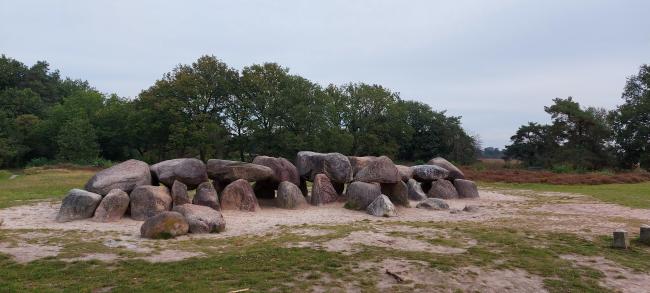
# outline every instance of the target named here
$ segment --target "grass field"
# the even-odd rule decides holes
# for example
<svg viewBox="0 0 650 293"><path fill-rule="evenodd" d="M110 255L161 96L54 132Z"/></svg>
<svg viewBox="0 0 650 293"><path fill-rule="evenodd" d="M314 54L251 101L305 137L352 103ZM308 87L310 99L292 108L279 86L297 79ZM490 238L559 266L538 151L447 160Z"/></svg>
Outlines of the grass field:
<svg viewBox="0 0 650 293"><path fill-rule="evenodd" d="M11 173L7 171L0 171L0 208L23 204L33 200L54 199L60 199L64 197L71 188L82 188L89 178L93 176L94 172L86 170L48 169L42 170L34 170L24 173L13 179L9 179Z"/></svg>

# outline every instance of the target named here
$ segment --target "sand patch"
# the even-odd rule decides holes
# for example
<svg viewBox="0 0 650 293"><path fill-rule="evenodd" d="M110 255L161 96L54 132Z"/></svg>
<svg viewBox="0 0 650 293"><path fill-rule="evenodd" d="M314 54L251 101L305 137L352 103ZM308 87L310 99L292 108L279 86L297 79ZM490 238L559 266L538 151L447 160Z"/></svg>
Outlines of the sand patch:
<svg viewBox="0 0 650 293"><path fill-rule="evenodd" d="M465 253L466 249L431 244L419 240L400 237L394 237L379 233L364 231L355 231L345 237L331 240L323 243L322 247L328 251L341 252L345 254L353 254L361 250L361 245L380 247L399 250L414 251L424 251L432 253L449 254Z"/></svg>
<svg viewBox="0 0 650 293"><path fill-rule="evenodd" d="M112 262L121 258L117 255L116 254L104 253L94 253L92 254L87 254L80 257L63 259L61 260L68 262L84 261L97 260L105 262Z"/></svg>
<svg viewBox="0 0 650 293"><path fill-rule="evenodd" d="M332 232L324 229L304 228L298 228L296 229L291 229L290 232L291 233L304 236L308 236L313 237L322 236L330 234Z"/></svg>
<svg viewBox="0 0 650 293"><path fill-rule="evenodd" d="M0 253L9 254L17 263L26 263L47 257L56 256L60 253L61 247L57 246L53 246L39 245L24 243L19 243L16 245L5 243L0 243Z"/></svg>
<svg viewBox="0 0 650 293"><path fill-rule="evenodd" d="M615 291L624 292L648 292L648 288L650 288L650 274L640 272L636 272L628 268L623 267L603 257L592 257L576 255L562 255L561 258L572 261L576 265L587 267L601 271L604 275L604 278L600 280L600 285L611 289Z"/></svg>
<svg viewBox="0 0 650 293"><path fill-rule="evenodd" d="M149 262L157 263L164 262L173 262L180 261L194 257L204 256L204 253L198 252L193 252L178 250L163 250L153 255L137 258L140 259L145 260Z"/></svg>

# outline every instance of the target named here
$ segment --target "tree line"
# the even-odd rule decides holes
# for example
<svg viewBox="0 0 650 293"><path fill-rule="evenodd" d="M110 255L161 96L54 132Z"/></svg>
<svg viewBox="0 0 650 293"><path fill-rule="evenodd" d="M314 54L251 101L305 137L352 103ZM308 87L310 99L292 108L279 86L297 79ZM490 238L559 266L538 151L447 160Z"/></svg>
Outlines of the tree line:
<svg viewBox="0 0 650 293"><path fill-rule="evenodd" d="M104 160L119 161L135 158L151 162L180 157L227 158L247 161L260 154L293 158L298 151L338 152L349 155L387 155L401 161L426 161L435 156L443 156L462 165L473 162L479 148L478 141L462 128L460 117L446 115L446 111L436 111L424 103L402 99L398 93L376 84L354 83L322 86L298 75L291 74L287 68L275 63L256 64L237 70L213 56L203 56L191 64L179 65L133 99L99 92L86 81L63 78L44 61L28 66L3 54L0 58L0 167L17 167L54 162L68 162L87 164Z"/></svg>
<svg viewBox="0 0 650 293"><path fill-rule="evenodd" d="M507 158L515 158L521 160L527 165L547 168L564 167L576 170L598 170L606 168L632 169L639 166L650 171L650 65L642 65L638 73L628 78L622 94L623 104L612 110L593 107L583 107L571 97L554 99L552 105L545 107L545 111L550 115L552 120L550 124L529 123L520 127L511 139L511 144L506 147L505 154Z"/></svg>

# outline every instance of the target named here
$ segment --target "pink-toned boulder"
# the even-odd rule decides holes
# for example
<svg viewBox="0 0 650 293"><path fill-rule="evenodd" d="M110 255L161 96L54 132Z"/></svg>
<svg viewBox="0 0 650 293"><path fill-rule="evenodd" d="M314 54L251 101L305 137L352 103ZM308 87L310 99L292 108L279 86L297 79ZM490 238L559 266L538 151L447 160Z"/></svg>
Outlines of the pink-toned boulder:
<svg viewBox="0 0 650 293"><path fill-rule="evenodd" d="M362 169L357 173L355 177L355 181L358 181L372 183L374 182L379 183L395 183L401 180L401 177L397 168L391 159L385 156L382 156L370 162Z"/></svg>
<svg viewBox="0 0 650 293"><path fill-rule="evenodd" d="M443 179L439 180L433 181L432 180L430 189L427 192L427 196L431 198L454 199L458 198L458 193L453 183L450 181Z"/></svg>
<svg viewBox="0 0 650 293"><path fill-rule="evenodd" d="M174 238L174 237L187 234L189 230L189 225L184 216L177 212L165 211L146 219L142 225L140 230L142 238L161 239L165 239Z"/></svg>
<svg viewBox="0 0 650 293"><path fill-rule="evenodd" d="M432 159L427 163L427 164L441 167L449 171L448 178L448 179L452 180L457 179L464 179L465 177L464 173L457 167L447 160L441 157L437 157Z"/></svg>
<svg viewBox="0 0 650 293"><path fill-rule="evenodd" d="M220 207L217 193L213 185L209 182L202 182L198 187L192 203L198 205L209 207L215 210L220 210Z"/></svg>
<svg viewBox="0 0 650 293"><path fill-rule="evenodd" d="M172 198L167 187L163 186L138 186L130 193L130 205L131 217L135 220L145 220L162 212L171 210L172 204Z"/></svg>
<svg viewBox="0 0 650 293"><path fill-rule="evenodd" d="M123 216L127 210L129 205L130 199L128 194L121 190L117 189L113 189L104 197L95 211L94 216L92 220L98 222L112 222L120 220Z"/></svg>
<svg viewBox="0 0 650 293"><path fill-rule="evenodd" d="M103 196L107 194L114 189L120 189L129 194L135 187L143 185L151 185L152 180L149 165L144 162L136 160L128 160L96 173L86 184L84 188L87 191L99 194Z"/></svg>
<svg viewBox="0 0 650 293"><path fill-rule="evenodd" d="M152 173L157 181L171 188L175 180L177 180L185 184L191 190L196 188L201 183L207 181L206 165L201 160L194 158L180 158L178 159L166 160L153 165L150 168Z"/></svg>
<svg viewBox="0 0 650 293"><path fill-rule="evenodd" d="M172 186L171 190L171 194L174 206L177 206L190 203L190 199L188 195L188 193L187 186L183 183L177 180L175 180Z"/></svg>
<svg viewBox="0 0 650 293"><path fill-rule="evenodd" d="M255 212L260 209L259 205L252 188L248 181L243 179L239 179L227 185L222 192L220 197L222 210L235 210Z"/></svg>
<svg viewBox="0 0 650 293"><path fill-rule="evenodd" d="M184 216L189 225L189 233L215 233L224 232L226 224L223 216L220 212L209 207L191 204L186 204L173 207L173 211L180 213Z"/></svg>
<svg viewBox="0 0 650 293"><path fill-rule="evenodd" d="M251 163L268 167L273 171L273 175L271 179L277 185L281 182L286 181L290 182L297 186L300 184L298 172L297 168L289 161L285 158L279 157L278 158L266 156L258 156L253 159L255 160Z"/></svg>
<svg viewBox="0 0 650 293"><path fill-rule="evenodd" d="M408 182L409 180L413 178L413 169L409 166L400 165L396 165L397 168L402 181L404 182Z"/></svg>
<svg viewBox="0 0 650 293"><path fill-rule="evenodd" d="M338 194L331 182L329 178L324 174L317 174L314 179L314 182L312 187L311 202L312 205L320 205L329 203L334 202L338 199Z"/></svg>
<svg viewBox="0 0 650 293"><path fill-rule="evenodd" d="M275 175L272 169L266 166L237 161L224 160L218 159L210 159L207 164L208 177L223 184L227 184L236 180L242 179L248 181L253 182L271 179Z"/></svg>

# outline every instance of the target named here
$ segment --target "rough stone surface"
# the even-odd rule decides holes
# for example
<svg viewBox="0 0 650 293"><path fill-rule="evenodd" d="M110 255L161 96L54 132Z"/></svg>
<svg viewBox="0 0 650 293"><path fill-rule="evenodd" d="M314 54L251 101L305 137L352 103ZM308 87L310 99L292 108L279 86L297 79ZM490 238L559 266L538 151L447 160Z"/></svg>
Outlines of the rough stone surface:
<svg viewBox="0 0 650 293"><path fill-rule="evenodd" d="M388 197L382 194L378 197L367 207L366 212L371 215L381 217L393 217L397 215L395 207Z"/></svg>
<svg viewBox="0 0 650 293"><path fill-rule="evenodd" d="M102 196L98 194L79 189L71 189L63 200L56 219L57 222L65 222L93 217L95 210L102 200Z"/></svg>
<svg viewBox="0 0 650 293"><path fill-rule="evenodd" d="M431 165L435 165L443 168L449 171L448 179L465 179L465 176L463 172L458 168L450 162L445 159L441 157L437 157L435 158L430 160L427 164Z"/></svg>
<svg viewBox="0 0 650 293"><path fill-rule="evenodd" d="M629 248L629 243L630 245L628 234L629 233L625 230L620 229L613 232L613 240L612 247L615 248L621 249L625 249Z"/></svg>
<svg viewBox="0 0 650 293"><path fill-rule="evenodd" d="M255 212L260 209L258 202L250 185L247 180L240 179L231 183L225 187L220 197L222 210L235 210Z"/></svg>
<svg viewBox="0 0 650 293"><path fill-rule="evenodd" d="M172 210L179 213L184 216L189 225L189 232L197 234L200 233L216 233L225 231L226 224L223 216L220 212L209 207L191 204L185 204L183 205L175 206Z"/></svg>
<svg viewBox="0 0 650 293"><path fill-rule="evenodd" d="M407 183L408 193L408 197L410 200L421 201L426 199L427 197L426 193L422 190L420 183L413 179L409 179Z"/></svg>
<svg viewBox="0 0 650 293"><path fill-rule="evenodd" d="M375 184L363 182L352 182L348 187L346 191L346 195L347 199L346 207L351 209L360 210L365 210L375 199L381 195L381 189L379 184Z"/></svg>
<svg viewBox="0 0 650 293"><path fill-rule="evenodd" d="M306 180L313 181L317 174L325 174L333 182L346 183L352 180L352 169L349 158L339 153L326 153L326 154L307 151L302 151L297 153L296 161L296 165L299 175Z"/></svg>
<svg viewBox="0 0 650 293"><path fill-rule="evenodd" d="M458 194L452 182L444 179L431 182L431 186L426 195L431 198L454 199L458 198Z"/></svg>
<svg viewBox="0 0 650 293"><path fill-rule="evenodd" d="M408 195L408 189L407 184L400 180L396 183L384 183L380 185L382 194L387 195L393 204L402 206L406 207L410 207Z"/></svg>
<svg viewBox="0 0 650 293"><path fill-rule="evenodd" d="M252 163L269 167L273 172L274 174L271 180L276 183L276 189L279 184L284 181L288 181L296 185L300 184L298 171L296 167L288 160L284 158L280 157L256 156Z"/></svg>
<svg viewBox="0 0 650 293"><path fill-rule="evenodd" d="M416 208L419 208L431 210L444 210L449 209L449 205L443 200L438 198L429 198L421 202L416 205Z"/></svg>
<svg viewBox="0 0 650 293"><path fill-rule="evenodd" d="M251 182L253 182L271 179L274 175L274 171L270 167L245 162L225 160L216 159L208 160L207 167L208 176L212 179L224 184L224 186L229 184L231 182L241 179Z"/></svg>
<svg viewBox="0 0 650 293"><path fill-rule="evenodd" d="M448 177L449 171L441 167L433 165L418 165L411 167L413 171L412 175L414 179L421 182L428 182L443 179Z"/></svg>
<svg viewBox="0 0 650 293"><path fill-rule="evenodd" d="M373 156L363 156L359 157L355 156L348 156L348 161L349 159L352 168L352 172L353 176L357 176L356 175L360 170L364 168L372 161L377 159L379 157Z"/></svg>
<svg viewBox="0 0 650 293"><path fill-rule="evenodd" d="M171 189L171 193L173 204L174 206L186 204L190 203L190 199L188 195L188 193L187 186L183 183L177 180L175 180L173 184Z"/></svg>
<svg viewBox="0 0 650 293"><path fill-rule="evenodd" d="M200 184L208 180L206 170L206 165L201 160L194 158L180 158L160 162L151 166L150 168L152 173L157 181L169 187L173 185L174 181L177 180L187 185L190 190L195 189Z"/></svg>
<svg viewBox="0 0 650 293"><path fill-rule="evenodd" d="M413 169L409 166L400 165L396 165L396 169L397 168L402 181L404 182L408 182L409 180L413 178Z"/></svg>
<svg viewBox="0 0 650 293"><path fill-rule="evenodd" d="M373 182L380 183L395 183L401 180L398 169L389 157L382 156L374 160L373 160L357 173L355 177L355 181L367 182L369 183Z"/></svg>
<svg viewBox="0 0 650 293"><path fill-rule="evenodd" d="M162 212L171 210L172 204L172 198L167 187L163 186L139 186L132 191L130 195L130 207L131 217L135 220L145 220Z"/></svg>
<svg viewBox="0 0 650 293"><path fill-rule="evenodd" d="M334 202L338 199L338 194L331 182L329 178L324 174L317 174L314 179L314 182L312 187L311 200L311 205L320 205L329 203Z"/></svg>
<svg viewBox="0 0 650 293"><path fill-rule="evenodd" d="M195 205L197 205L209 207L215 210L220 210L220 206L217 193L213 185L209 182L205 182L200 184L197 188L197 190L192 203Z"/></svg>
<svg viewBox="0 0 650 293"><path fill-rule="evenodd" d="M300 190L298 186L288 181L284 181L279 184L277 195L275 199L275 203L278 208L289 209L297 209L306 206L307 202L305 198Z"/></svg>
<svg viewBox="0 0 650 293"><path fill-rule="evenodd" d="M177 212L165 211L146 219L146 220L142 225L140 230L142 238L165 239L187 234L189 230L189 225L184 216Z"/></svg>
<svg viewBox="0 0 650 293"><path fill-rule="evenodd" d="M650 225L642 225L640 228L640 242L644 243L645 244L650 245Z"/></svg>
<svg viewBox="0 0 650 293"><path fill-rule="evenodd" d="M475 205L466 205L463 209L463 211L472 213L477 212L479 211L479 207Z"/></svg>
<svg viewBox="0 0 650 293"><path fill-rule="evenodd" d="M148 163L136 160L128 160L96 173L86 184L84 188L85 190L102 195L106 195L113 189L119 189L129 193L137 186L146 185L151 185L151 174Z"/></svg>
<svg viewBox="0 0 650 293"><path fill-rule="evenodd" d="M112 222L121 219L127 210L129 206L130 199L127 193L121 190L117 189L113 189L104 197L95 211L93 218L93 221L100 222Z"/></svg>
<svg viewBox="0 0 650 293"><path fill-rule="evenodd" d="M453 181L453 184L457 191L459 199L460 198L478 198L479 194L478 189L476 185L473 181L462 179L457 179Z"/></svg>

